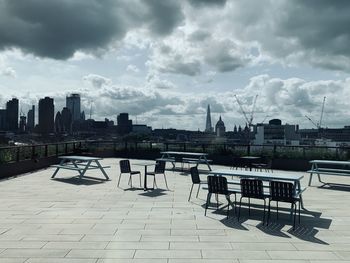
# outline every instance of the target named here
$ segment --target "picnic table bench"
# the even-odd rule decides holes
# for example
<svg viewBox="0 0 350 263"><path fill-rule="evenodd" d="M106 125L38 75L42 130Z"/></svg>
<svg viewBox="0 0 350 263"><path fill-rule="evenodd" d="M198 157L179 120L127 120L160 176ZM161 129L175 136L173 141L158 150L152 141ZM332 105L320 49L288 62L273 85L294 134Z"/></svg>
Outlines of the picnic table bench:
<svg viewBox="0 0 350 263"><path fill-rule="evenodd" d="M197 167L199 164L203 164L207 165L208 169L211 170L210 163L213 160L208 160L207 157L208 154L206 153L183 152L171 151L164 151L166 152L161 152L162 156L156 160L161 160L171 162L173 166L174 169L175 167L175 163L179 161L182 165L182 169L184 163L191 164L196 164Z"/></svg>
<svg viewBox="0 0 350 263"><path fill-rule="evenodd" d="M350 161L344 161L324 160L311 160L310 162L312 166L311 165L311 169L306 172L310 173L309 184L308 184L310 187L313 176L313 174L317 174L319 182L323 183L324 184L328 184L321 180L321 175L327 175L346 176L350 176Z"/></svg>
<svg viewBox="0 0 350 263"><path fill-rule="evenodd" d="M109 180L109 178L104 169L106 168L110 168L110 166L102 166L99 161L103 159L103 158L96 157L78 156L60 156L59 159L61 160L59 164L55 165L51 165L51 167L56 168L56 169L51 178L55 178L56 175L60 169L63 169L77 171L79 172L79 178L82 178L88 170L99 169L107 180Z"/></svg>

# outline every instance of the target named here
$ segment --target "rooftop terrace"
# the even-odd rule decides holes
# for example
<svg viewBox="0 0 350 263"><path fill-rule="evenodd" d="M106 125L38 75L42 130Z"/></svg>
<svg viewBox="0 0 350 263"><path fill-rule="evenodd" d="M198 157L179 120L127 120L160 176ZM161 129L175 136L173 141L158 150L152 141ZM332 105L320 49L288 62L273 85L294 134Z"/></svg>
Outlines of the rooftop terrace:
<svg viewBox="0 0 350 263"><path fill-rule="evenodd" d="M55 180L50 179L54 169L50 168L0 182L0 262L70 262L125 262L160 263L201 262L240 263L257 262L334 262L339 261L350 262L350 186L333 185L320 188L316 181L304 193L304 203L308 211L302 211L301 222L293 232L288 213L288 206L281 204L283 213L277 222L274 212L269 227L261 224L262 213L261 201L251 201L255 204L249 217L247 209L242 209L241 222L232 212L229 219L226 219L226 207L217 211L211 209L204 217L204 209L206 190L200 191L199 198L193 197L191 202L187 202L191 181L190 176L179 171L166 171L170 191L165 190L165 185L161 177L157 177L157 184L162 189L146 192L141 189L130 189L127 184L128 176L123 177L120 184L121 188L117 188L118 165L119 159L109 158L102 161L102 165L109 165L113 167L106 170L111 179L110 181L100 181L87 178L82 180L72 178L74 171L60 170ZM350 185L350 178L329 176L329 180ZM96 169L86 174L98 178L103 178ZM305 177L302 184L307 187L308 174L304 173ZM215 164L213 168L226 168ZM132 164L141 160L131 160ZM135 179L134 184L138 185Z"/></svg>

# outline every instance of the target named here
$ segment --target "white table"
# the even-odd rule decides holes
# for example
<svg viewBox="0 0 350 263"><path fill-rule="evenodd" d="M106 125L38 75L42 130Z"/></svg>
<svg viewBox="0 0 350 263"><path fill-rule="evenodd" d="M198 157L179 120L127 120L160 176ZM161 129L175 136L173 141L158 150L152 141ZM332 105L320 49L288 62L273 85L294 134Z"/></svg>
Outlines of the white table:
<svg viewBox="0 0 350 263"><path fill-rule="evenodd" d="M326 175L327 175L350 176L350 161L344 161L324 160L312 160L310 161L311 167L311 169L306 172L310 173L309 184L308 184L310 187L313 175L313 174L317 174L319 182L326 184L326 183L322 181L320 176L321 174Z"/></svg>
<svg viewBox="0 0 350 263"><path fill-rule="evenodd" d="M233 176L241 178L254 178L259 179L265 181L279 180L282 181L289 181L293 183L294 185L294 191L295 195L299 195L300 197L300 202L303 209L305 209L304 207L301 192L302 194L303 190L301 187L301 182L300 182L304 176L302 175L295 174L281 173L273 173L257 172L253 171L237 170L221 169L219 170L214 170L210 172L209 173L209 174L213 174L215 176Z"/></svg>
<svg viewBox="0 0 350 263"><path fill-rule="evenodd" d="M104 167L100 164L99 160L102 160L103 158L96 157L76 156L60 156L59 159L61 159L60 163L57 165L52 165L50 166L56 168L56 169L51 178L55 178L56 175L60 169L65 169L69 170L78 171L79 173L79 178L82 178L88 170L99 169L107 180L109 180L109 178L104 169L105 168L110 168L110 166L104 166Z"/></svg>
<svg viewBox="0 0 350 263"><path fill-rule="evenodd" d="M189 163L194 163L198 167L199 164L206 164L208 168L210 171L212 170L209 163L211 161L207 159L208 154L206 153L185 152L184 152L172 151L165 151L160 153L162 154L162 157L156 160L161 160L170 161L175 169L175 157L182 157L182 162Z"/></svg>

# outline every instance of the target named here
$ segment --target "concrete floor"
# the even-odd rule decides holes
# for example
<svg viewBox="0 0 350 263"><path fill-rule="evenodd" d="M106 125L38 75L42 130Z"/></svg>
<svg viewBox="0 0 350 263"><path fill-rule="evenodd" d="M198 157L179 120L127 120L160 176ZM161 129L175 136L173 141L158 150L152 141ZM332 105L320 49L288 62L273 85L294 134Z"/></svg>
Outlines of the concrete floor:
<svg viewBox="0 0 350 263"><path fill-rule="evenodd" d="M250 262L350 262L350 186L327 186L320 188L315 179L313 185L304 192L304 203L308 211L302 211L301 223L293 232L288 213L289 205L282 205L280 219L276 221L276 214L272 213L271 223L268 227L261 224L262 212L261 201L256 201L249 217L247 208L242 209L241 222L232 212L229 219L226 219L226 208L208 210L207 218L204 214L206 190L201 190L198 199L194 194L191 202L187 202L191 181L190 176L181 172L166 171L170 190L166 190L162 176L156 179L160 189L148 192L135 188L131 189L127 184L128 176L122 176L120 188L116 186L119 173L118 159L110 159L102 160L103 165L111 165L107 172L112 181L103 181L88 179L79 180L71 178L76 172L65 170L59 172L55 180L50 179L54 169L51 168L0 182L0 262L57 262L61 263L94 262L186 263L193 262L203 263ZM350 178L327 176L326 180L350 185ZM103 178L98 171L89 171L87 175ZM308 175L306 173L302 186L307 186ZM138 177L135 176L134 185L138 186ZM141 160L131 160L132 165ZM143 167L133 166L133 168L143 170ZM221 203L225 204L225 198L220 198Z"/></svg>

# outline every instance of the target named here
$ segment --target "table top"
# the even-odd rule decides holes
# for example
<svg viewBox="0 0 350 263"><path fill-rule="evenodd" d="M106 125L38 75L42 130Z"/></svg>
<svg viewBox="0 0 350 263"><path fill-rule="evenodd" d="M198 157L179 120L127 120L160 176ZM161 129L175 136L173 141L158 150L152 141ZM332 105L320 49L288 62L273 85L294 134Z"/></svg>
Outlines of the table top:
<svg viewBox="0 0 350 263"><path fill-rule="evenodd" d="M209 154L205 153L201 153L187 152L169 151L164 151L166 152L161 152L161 154L175 155L194 156L205 156Z"/></svg>
<svg viewBox="0 0 350 263"><path fill-rule="evenodd" d="M268 173L252 171L238 170L221 169L219 170L214 170L209 172L209 174L222 175L233 176L246 177L250 177L268 180L282 180L295 181L299 181L305 176L301 175L292 174L284 173Z"/></svg>
<svg viewBox="0 0 350 263"><path fill-rule="evenodd" d="M252 160L260 159L262 157L252 156L243 156L239 158L243 159Z"/></svg>
<svg viewBox="0 0 350 263"><path fill-rule="evenodd" d="M327 164L342 165L350 165L350 161L343 161L327 160L311 160L310 163L313 164L313 163L318 164Z"/></svg>
<svg viewBox="0 0 350 263"><path fill-rule="evenodd" d="M141 166L151 166L156 164L156 162L148 162L144 161L146 162L133 163L132 165Z"/></svg>
<svg viewBox="0 0 350 263"><path fill-rule="evenodd" d="M104 158L97 157L81 156L60 156L57 158L64 159L74 161L88 161L101 160Z"/></svg>

